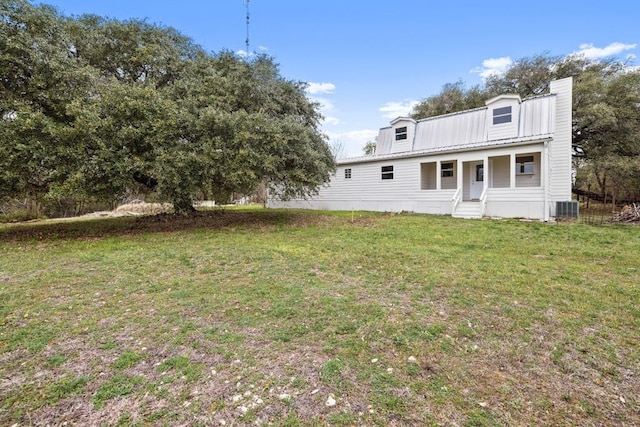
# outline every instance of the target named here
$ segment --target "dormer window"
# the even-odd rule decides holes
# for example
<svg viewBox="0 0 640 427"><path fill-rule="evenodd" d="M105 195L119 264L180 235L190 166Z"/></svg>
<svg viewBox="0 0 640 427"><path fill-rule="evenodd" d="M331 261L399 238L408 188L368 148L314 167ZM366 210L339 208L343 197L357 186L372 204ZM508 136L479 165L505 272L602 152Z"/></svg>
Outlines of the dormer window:
<svg viewBox="0 0 640 427"><path fill-rule="evenodd" d="M493 110L493 125L508 123L512 122L512 106L497 108Z"/></svg>
<svg viewBox="0 0 640 427"><path fill-rule="evenodd" d="M406 140L407 138L407 128L406 126L404 127L396 128L395 131L395 140L397 141L402 140Z"/></svg>

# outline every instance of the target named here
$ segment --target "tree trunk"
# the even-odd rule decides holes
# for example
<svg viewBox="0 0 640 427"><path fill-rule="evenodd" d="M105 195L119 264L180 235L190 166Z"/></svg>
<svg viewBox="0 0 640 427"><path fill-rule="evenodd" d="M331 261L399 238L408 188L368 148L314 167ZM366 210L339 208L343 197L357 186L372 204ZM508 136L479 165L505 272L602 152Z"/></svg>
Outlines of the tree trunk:
<svg viewBox="0 0 640 427"><path fill-rule="evenodd" d="M174 209L175 213L186 215L192 214L196 212L196 210L190 198L182 198L184 199L177 200L173 202Z"/></svg>

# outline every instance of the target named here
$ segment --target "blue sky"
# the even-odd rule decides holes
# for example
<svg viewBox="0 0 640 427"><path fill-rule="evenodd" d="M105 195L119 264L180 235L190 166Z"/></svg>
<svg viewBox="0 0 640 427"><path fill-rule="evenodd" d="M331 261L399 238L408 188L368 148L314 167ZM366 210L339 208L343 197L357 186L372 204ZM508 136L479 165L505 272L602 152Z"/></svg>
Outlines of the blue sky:
<svg viewBox="0 0 640 427"><path fill-rule="evenodd" d="M546 52L556 56L581 52L592 58L615 57L638 66L636 55L640 54L640 2L633 0L591 1L587 0L485 1L369 0L250 0L249 51L269 53L280 64L281 74L289 79L309 82L309 97L322 103L325 120L323 127L332 144L342 144L346 156L362 155L362 146L395 117L408 114L413 103L439 92L443 85L461 80L470 85L481 83L485 73L498 72L514 60ZM209 51L231 50L237 52L246 50L246 8L243 0L50 0L41 2L57 7L64 15L95 14L119 19L138 18L175 28Z"/></svg>

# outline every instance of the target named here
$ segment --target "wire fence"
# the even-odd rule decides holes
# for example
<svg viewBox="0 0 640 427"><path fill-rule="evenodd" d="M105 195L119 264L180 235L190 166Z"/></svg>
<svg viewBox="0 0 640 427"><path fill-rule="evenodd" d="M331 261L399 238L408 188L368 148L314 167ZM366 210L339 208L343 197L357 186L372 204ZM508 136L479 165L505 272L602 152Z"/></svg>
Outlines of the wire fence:
<svg viewBox="0 0 640 427"><path fill-rule="evenodd" d="M580 197L580 207L579 220L583 223L595 225L618 223L628 223L640 225L640 217L636 214L640 205L640 201L627 203L621 205L610 202L603 202L589 199L585 197Z"/></svg>

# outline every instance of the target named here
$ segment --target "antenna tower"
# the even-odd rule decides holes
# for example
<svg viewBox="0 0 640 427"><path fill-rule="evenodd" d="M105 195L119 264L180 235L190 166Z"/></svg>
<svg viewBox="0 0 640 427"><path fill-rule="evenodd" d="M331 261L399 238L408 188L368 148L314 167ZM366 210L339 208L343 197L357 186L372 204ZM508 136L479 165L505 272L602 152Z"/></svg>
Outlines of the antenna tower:
<svg viewBox="0 0 640 427"><path fill-rule="evenodd" d="M247 56L249 53L249 25L250 21L249 4L250 0L243 0L246 10L246 38L245 42L246 44L246 48Z"/></svg>

